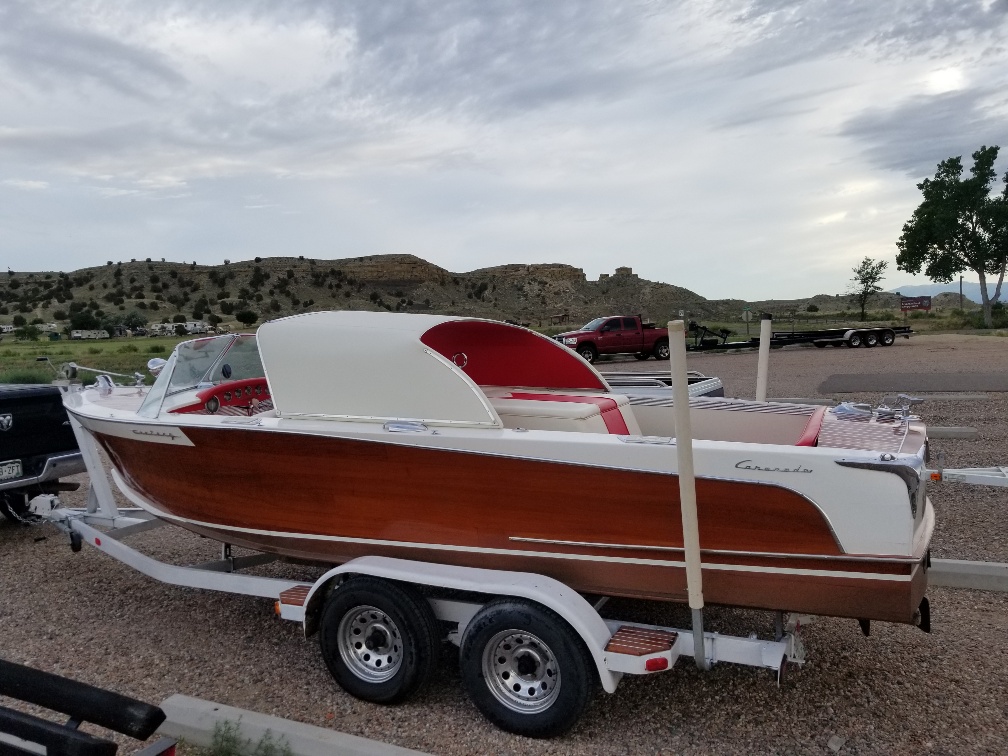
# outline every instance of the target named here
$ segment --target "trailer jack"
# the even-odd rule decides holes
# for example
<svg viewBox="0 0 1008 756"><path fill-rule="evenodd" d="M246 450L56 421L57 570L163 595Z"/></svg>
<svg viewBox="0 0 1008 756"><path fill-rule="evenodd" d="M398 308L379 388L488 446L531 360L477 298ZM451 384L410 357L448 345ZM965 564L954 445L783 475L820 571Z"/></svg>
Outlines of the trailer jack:
<svg viewBox="0 0 1008 756"><path fill-rule="evenodd" d="M914 618L914 624L926 633L931 633L931 617L929 601L927 597L923 597Z"/></svg>

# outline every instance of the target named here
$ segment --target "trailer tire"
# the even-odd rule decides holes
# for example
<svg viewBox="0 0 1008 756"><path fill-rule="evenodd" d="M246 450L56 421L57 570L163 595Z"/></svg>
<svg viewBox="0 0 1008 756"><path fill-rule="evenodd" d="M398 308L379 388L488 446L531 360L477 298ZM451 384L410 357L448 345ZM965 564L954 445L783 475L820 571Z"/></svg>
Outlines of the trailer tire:
<svg viewBox="0 0 1008 756"><path fill-rule="evenodd" d="M336 682L351 695L370 702L389 704L403 700L419 690L429 679L438 656L440 639L437 623L429 603L408 586L368 576L358 576L347 581L333 592L327 600L320 619L320 647L325 663Z"/></svg>
<svg viewBox="0 0 1008 756"><path fill-rule="evenodd" d="M881 332L880 341L881 346L891 346L895 341L896 336L894 331L887 329Z"/></svg>
<svg viewBox="0 0 1008 756"><path fill-rule="evenodd" d="M670 359L670 354L669 341L662 339L655 344L653 353L656 360L662 361Z"/></svg>
<svg viewBox="0 0 1008 756"><path fill-rule="evenodd" d="M590 344L587 344L578 346L577 351L580 356L587 362L591 364L597 359L598 353L594 346Z"/></svg>
<svg viewBox="0 0 1008 756"><path fill-rule="evenodd" d="M870 332L865 335L864 342L865 347L872 348L879 344L879 334L876 332Z"/></svg>
<svg viewBox="0 0 1008 756"><path fill-rule="evenodd" d="M857 333L853 333L846 342L847 346L851 348L856 348L862 346L862 338L861 334Z"/></svg>
<svg viewBox="0 0 1008 756"><path fill-rule="evenodd" d="M485 605L471 621L461 642L460 665L463 682L473 703L492 722L503 730L528 737L547 738L561 734L574 725L588 704L597 682L596 666L582 640L566 621L553 611L535 603L511 599L504 599Z"/></svg>

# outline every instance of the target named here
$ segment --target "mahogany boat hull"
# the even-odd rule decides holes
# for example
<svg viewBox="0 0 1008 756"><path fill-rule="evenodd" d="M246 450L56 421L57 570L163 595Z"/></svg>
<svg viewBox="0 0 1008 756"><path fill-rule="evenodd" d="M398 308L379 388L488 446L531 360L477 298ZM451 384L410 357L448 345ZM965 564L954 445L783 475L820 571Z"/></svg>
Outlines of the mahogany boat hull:
<svg viewBox="0 0 1008 756"><path fill-rule="evenodd" d="M586 593L685 602L687 595L677 477L673 475L325 435L269 431L252 428L184 427L189 444L161 443L155 438L90 429L109 455L127 493L153 513L199 534L241 546L328 565L376 554L423 561L545 574ZM697 495L706 603L911 623L926 589L925 563L933 513L926 503L927 535L909 556L845 554L823 513L806 497L781 485L699 477Z"/></svg>

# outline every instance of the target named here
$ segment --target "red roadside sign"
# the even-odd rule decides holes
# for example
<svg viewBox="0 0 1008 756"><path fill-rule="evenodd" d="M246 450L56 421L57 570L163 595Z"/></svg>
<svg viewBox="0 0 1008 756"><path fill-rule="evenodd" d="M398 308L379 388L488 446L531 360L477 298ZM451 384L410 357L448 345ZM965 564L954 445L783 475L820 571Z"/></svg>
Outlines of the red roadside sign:
<svg viewBox="0 0 1008 756"><path fill-rule="evenodd" d="M905 312L912 310L931 310L931 296L922 296L920 297L901 297L900 303L901 311Z"/></svg>

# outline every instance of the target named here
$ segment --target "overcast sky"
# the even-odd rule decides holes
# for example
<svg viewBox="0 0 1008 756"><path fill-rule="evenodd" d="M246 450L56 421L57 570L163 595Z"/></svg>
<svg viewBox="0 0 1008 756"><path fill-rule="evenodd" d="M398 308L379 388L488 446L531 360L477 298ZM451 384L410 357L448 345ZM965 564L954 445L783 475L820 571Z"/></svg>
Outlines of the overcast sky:
<svg viewBox="0 0 1008 756"><path fill-rule="evenodd" d="M915 185L951 154L968 156L982 144L1008 145L1008 1L883 0L640 2L309 0L180 0L176 2L85 0L0 0L0 263L16 270L69 270L113 260L148 257L213 264L267 255L330 258L409 252L456 272L507 263L560 262L583 268L590 279L624 264L645 278L684 286L710 298L784 298L842 292L863 257L890 260L887 288L915 280L895 269L896 239L921 198ZM1000 175L1008 168L1008 153L996 164Z"/></svg>

